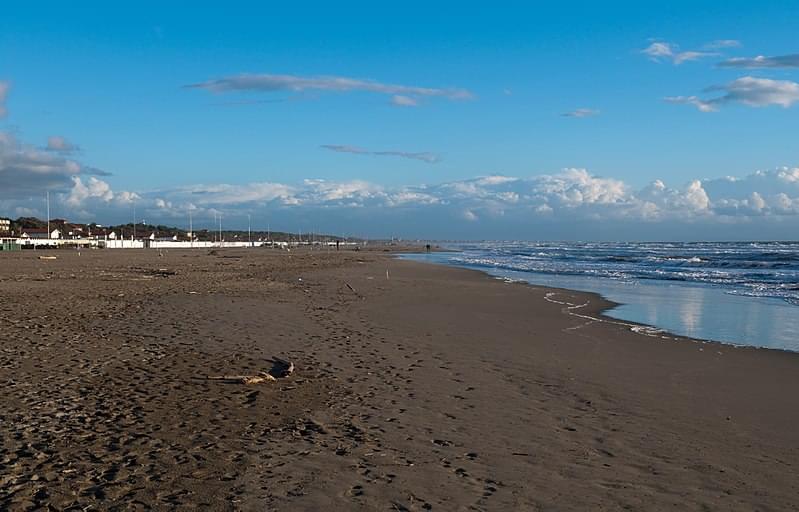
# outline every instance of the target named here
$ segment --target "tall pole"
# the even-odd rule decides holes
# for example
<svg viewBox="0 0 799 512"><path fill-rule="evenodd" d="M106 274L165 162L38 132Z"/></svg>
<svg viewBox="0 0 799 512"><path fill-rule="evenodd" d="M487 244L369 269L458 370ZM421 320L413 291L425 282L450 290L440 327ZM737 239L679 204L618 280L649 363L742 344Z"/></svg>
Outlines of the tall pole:
<svg viewBox="0 0 799 512"><path fill-rule="evenodd" d="M51 236L50 225L50 208L49 193L49 189L46 193L47 223L47 236L48 240Z"/></svg>
<svg viewBox="0 0 799 512"><path fill-rule="evenodd" d="M252 247L251 228L251 216L252 215L248 214L248 243L250 247Z"/></svg>
<svg viewBox="0 0 799 512"><path fill-rule="evenodd" d="M193 247L193 237L194 239L193 232L192 213L190 209L189 211L189 229L190 243L190 247Z"/></svg>
<svg viewBox="0 0 799 512"><path fill-rule="evenodd" d="M136 210L135 199L133 202L133 239L135 242L136 230Z"/></svg>
<svg viewBox="0 0 799 512"><path fill-rule="evenodd" d="M219 224L219 237L220 245L221 247L223 243L222 232L222 214L220 213L218 218Z"/></svg>

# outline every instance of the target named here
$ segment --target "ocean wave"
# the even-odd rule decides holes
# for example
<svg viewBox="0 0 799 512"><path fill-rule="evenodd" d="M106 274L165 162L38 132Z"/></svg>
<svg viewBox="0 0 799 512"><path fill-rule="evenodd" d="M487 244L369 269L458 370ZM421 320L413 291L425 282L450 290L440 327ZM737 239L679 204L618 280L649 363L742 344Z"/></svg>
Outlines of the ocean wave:
<svg viewBox="0 0 799 512"><path fill-rule="evenodd" d="M464 244L458 247L460 252L451 256L452 263L500 270L581 276L622 280L644 280L681 281L722 287L729 293L757 297L776 297L799 306L799 242L716 243L632 243L492 242L477 244Z"/></svg>

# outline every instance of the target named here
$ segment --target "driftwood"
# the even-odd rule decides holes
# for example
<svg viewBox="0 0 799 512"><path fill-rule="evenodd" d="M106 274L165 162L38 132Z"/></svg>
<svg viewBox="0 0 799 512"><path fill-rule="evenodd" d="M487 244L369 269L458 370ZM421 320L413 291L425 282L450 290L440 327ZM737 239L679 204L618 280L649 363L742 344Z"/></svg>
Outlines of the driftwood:
<svg viewBox="0 0 799 512"><path fill-rule="evenodd" d="M262 384L260 383L276 381L277 379L268 373L264 372L261 372L257 375L242 375L236 376L232 375L218 376L206 376L207 380L218 380L230 383L239 383L247 385Z"/></svg>
<svg viewBox="0 0 799 512"><path fill-rule="evenodd" d="M214 380L223 381L229 383L237 383L249 385L261 384L267 382L275 382L279 379L288 377L294 372L295 368L293 362L288 361L273 357L271 362L273 366L267 371L261 371L254 375L234 375L212 376L207 376L206 380Z"/></svg>
<svg viewBox="0 0 799 512"><path fill-rule="evenodd" d="M57 258L57 256L39 256L38 259L41 260L56 260Z"/></svg>

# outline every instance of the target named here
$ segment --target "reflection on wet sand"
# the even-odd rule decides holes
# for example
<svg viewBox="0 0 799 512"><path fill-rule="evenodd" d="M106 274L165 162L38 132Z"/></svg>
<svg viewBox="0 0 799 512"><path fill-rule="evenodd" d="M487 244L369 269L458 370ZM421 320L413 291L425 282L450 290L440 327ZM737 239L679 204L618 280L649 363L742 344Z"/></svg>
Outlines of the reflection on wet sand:
<svg viewBox="0 0 799 512"><path fill-rule="evenodd" d="M781 299L734 295L717 286L697 283L650 280L620 280L598 277L562 275L472 267L495 276L528 282L535 285L549 286L597 293L620 305L605 313L612 318L651 325L679 335L734 344L799 351L799 308ZM437 263L448 263L447 258L437 254L412 258Z"/></svg>

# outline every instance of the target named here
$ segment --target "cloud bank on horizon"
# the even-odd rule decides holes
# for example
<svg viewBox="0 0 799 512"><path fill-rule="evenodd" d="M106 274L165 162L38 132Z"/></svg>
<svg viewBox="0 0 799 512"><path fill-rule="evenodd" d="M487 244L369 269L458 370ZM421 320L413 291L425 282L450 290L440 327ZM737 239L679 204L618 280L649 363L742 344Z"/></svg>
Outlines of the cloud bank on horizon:
<svg viewBox="0 0 799 512"><path fill-rule="evenodd" d="M565 169L557 173L525 177L494 175L434 184L388 187L361 180L335 181L308 178L298 183L257 182L242 184L198 184L161 190L116 191L100 176L101 172L47 150L22 145L7 134L0 134L0 208L16 215L43 215L42 190L59 191L50 197L59 205L59 216L87 221L128 222L134 201L140 216L154 222L183 225L190 211L196 220L221 214L235 223L250 214L289 224L299 217L331 231L333 222L343 226L368 217L373 223L366 234L386 236L396 229L408 236L436 238L459 232L473 233L472 238L490 238L498 226L538 226L543 233L548 225L608 222L651 230L652 237L665 227L682 226L685 239L700 238L720 225L738 224L760 218L779 223L790 218L789 228L799 217L799 167L760 171L741 178L697 179L676 188L659 179L638 190L619 179L597 176L584 169ZM407 219L429 219L426 224L407 225Z"/></svg>

